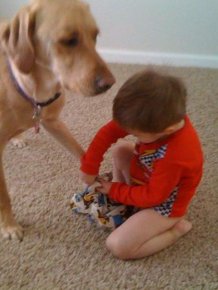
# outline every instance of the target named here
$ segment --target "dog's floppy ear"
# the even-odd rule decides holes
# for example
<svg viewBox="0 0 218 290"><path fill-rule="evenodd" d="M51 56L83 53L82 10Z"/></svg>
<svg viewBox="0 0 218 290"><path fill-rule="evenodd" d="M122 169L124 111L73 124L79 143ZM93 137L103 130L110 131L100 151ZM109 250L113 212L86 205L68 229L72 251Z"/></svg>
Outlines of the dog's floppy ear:
<svg viewBox="0 0 218 290"><path fill-rule="evenodd" d="M4 30L1 34L1 41L6 52L8 56L12 59L19 70L27 75L31 70L35 61L35 55L33 43L33 38L35 22L35 13L30 11L30 7L24 7L15 17L10 24L5 25Z"/></svg>

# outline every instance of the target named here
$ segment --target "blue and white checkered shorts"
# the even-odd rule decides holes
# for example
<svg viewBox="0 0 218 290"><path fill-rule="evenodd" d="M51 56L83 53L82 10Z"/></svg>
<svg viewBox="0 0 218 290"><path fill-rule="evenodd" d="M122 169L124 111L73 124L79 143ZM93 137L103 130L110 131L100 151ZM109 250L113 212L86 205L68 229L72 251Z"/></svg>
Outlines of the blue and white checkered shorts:
<svg viewBox="0 0 218 290"><path fill-rule="evenodd" d="M178 192L178 188L175 188L173 192L171 194L169 198L161 204L157 206L153 207L154 210L163 216L164 216L168 217L171 213L173 206L174 203Z"/></svg>

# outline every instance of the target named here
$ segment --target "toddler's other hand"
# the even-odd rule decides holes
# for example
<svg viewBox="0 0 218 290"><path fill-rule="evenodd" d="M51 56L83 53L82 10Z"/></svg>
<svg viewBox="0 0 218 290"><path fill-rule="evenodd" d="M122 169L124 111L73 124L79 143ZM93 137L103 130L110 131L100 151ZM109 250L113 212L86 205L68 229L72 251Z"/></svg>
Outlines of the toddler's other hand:
<svg viewBox="0 0 218 290"><path fill-rule="evenodd" d="M90 175L85 173L81 171L80 174L80 178L82 181L84 183L89 186L90 185L91 185L95 182L96 178L96 175Z"/></svg>
<svg viewBox="0 0 218 290"><path fill-rule="evenodd" d="M97 188L100 192L104 194L108 194L111 188L112 184L112 182L109 182L99 178L98 180L100 183L102 185L97 187Z"/></svg>

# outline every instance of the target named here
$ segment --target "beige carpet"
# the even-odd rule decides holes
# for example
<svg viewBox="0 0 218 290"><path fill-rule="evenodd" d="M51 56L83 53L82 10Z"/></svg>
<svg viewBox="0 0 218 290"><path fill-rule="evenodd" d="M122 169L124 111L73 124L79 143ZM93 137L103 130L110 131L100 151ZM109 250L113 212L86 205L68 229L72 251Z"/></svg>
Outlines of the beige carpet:
<svg viewBox="0 0 218 290"><path fill-rule="evenodd" d="M27 289L42 290L59 289L104 290L129 289L157 290L161 289L174 290L207 290L218 289L218 237L217 233L218 213L217 201L218 183L218 70L187 68L168 68L170 72L184 79L189 87L189 97L188 109L191 118L199 132L205 154L205 170L204 177L189 212L189 218L193 223L193 229L187 236L171 247L154 256L140 260L123 262L112 257L107 251L104 244L107 234L89 225L85 217L70 214L69 201L73 193L82 188L79 179L79 163L46 133L42 130L40 135L34 135L31 129L27 134L28 146L22 149L15 149L12 145L8 145L4 158L8 186L12 197L14 210L18 220L25 227L25 237L23 242L0 240L0 289ZM112 100L119 86L133 73L143 68L142 66L122 65L111 65L118 82L106 95L93 98L68 98L67 103L62 116L80 143L86 147L98 128L110 119ZM108 153L102 167L102 171L110 169L109 155Z"/></svg>

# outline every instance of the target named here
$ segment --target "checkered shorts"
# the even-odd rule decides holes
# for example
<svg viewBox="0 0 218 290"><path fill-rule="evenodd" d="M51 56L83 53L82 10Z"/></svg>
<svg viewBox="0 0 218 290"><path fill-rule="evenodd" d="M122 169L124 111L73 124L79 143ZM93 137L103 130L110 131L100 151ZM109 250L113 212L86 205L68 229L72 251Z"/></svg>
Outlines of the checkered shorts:
<svg viewBox="0 0 218 290"><path fill-rule="evenodd" d="M175 188L173 192L171 194L169 198L161 204L157 206L153 207L154 210L163 216L164 216L168 217L171 213L172 209L174 203L178 192L178 188Z"/></svg>

